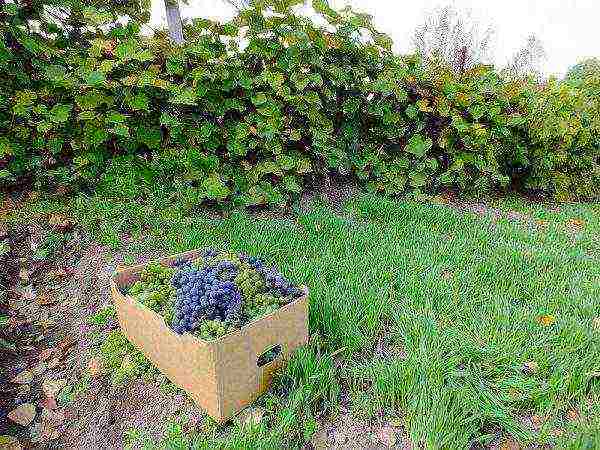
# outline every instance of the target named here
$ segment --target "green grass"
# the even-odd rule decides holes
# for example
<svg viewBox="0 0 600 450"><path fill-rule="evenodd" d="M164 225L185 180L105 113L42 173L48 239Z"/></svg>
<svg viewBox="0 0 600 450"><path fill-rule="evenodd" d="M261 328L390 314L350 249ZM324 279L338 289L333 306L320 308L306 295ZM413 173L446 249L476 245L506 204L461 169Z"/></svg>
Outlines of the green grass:
<svg viewBox="0 0 600 450"><path fill-rule="evenodd" d="M316 343L289 364L281 385L292 386L284 397L273 395L268 419L257 428L246 429L237 425L226 440L206 442L206 437L196 438L196 447L243 447L250 442L257 448L276 445L293 446L309 438L315 427L315 413L325 408L334 416L340 391L347 391L355 415L401 417L410 439L429 448L467 448L475 443L488 443L499 430L525 444L554 444L561 448L600 448L600 331L593 323L600 314L600 206L575 204L554 207L512 199L492 202L501 211L517 210L529 215L532 220L512 220L478 215L447 206L388 200L377 196L362 196L349 201L342 216L317 203L309 212L298 212L288 218L255 218L243 212L233 212L223 219L210 218L207 214L177 207L177 202L160 194L150 203L94 198L80 200L73 211L97 239L119 248L124 233L137 238L138 246L128 249L134 254L158 243L168 253L206 246L224 247L262 256L294 280L310 287L310 331ZM186 441L181 448L193 445L192 438L181 435L175 425L165 442ZM541 428L535 431L526 425L525 417L540 416ZM566 419L568 410L577 410L581 419L574 421ZM544 326L538 318L551 315L555 322ZM581 229L567 224L572 218L584 221ZM523 370L525 364L535 363L537 370L530 374Z"/></svg>

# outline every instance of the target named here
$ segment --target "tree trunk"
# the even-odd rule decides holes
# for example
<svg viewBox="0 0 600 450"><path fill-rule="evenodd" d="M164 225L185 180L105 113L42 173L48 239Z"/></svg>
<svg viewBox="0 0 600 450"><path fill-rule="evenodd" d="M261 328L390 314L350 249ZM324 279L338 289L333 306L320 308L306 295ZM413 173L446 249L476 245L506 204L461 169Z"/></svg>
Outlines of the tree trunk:
<svg viewBox="0 0 600 450"><path fill-rule="evenodd" d="M181 44L184 42L182 24L181 16L179 6L177 0L165 0L165 4L168 27L171 40L177 44Z"/></svg>

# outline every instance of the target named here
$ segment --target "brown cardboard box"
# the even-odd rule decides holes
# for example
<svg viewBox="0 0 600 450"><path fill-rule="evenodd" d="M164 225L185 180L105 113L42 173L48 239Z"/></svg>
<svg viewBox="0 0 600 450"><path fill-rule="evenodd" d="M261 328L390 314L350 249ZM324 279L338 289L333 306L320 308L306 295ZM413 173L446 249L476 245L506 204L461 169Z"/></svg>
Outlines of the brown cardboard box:
<svg viewBox="0 0 600 450"><path fill-rule="evenodd" d="M218 421L223 421L231 417L253 401L269 387L273 372L296 348L308 342L307 318L308 308L308 290L304 288L305 295L269 315L248 324L235 332L213 341L204 341L189 334L178 335L169 328L161 316L123 293L122 289L137 281L144 265L119 270L111 280L111 290L121 328L130 341L152 361L172 382L185 390L201 408ZM274 360L262 366L257 365L259 356L278 345L280 352ZM191 251L159 260L167 264L178 258L195 258L200 251Z"/></svg>

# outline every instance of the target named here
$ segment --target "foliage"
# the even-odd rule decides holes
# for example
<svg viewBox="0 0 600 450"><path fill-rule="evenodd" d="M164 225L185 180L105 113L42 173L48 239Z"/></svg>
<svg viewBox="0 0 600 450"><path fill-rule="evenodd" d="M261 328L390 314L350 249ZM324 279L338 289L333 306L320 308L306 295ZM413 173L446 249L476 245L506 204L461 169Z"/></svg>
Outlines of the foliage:
<svg viewBox="0 0 600 450"><path fill-rule="evenodd" d="M146 184L159 183L183 189L189 202L231 203L246 206L282 204L298 195L313 179L333 172L356 178L369 190L398 194L421 194L450 188L477 196L507 187L534 188L559 198L598 198L599 163L597 80L586 90L554 82L544 87L529 81L507 81L491 67L477 66L463 73L422 64L419 57L394 55L391 40L373 27L370 16L350 10L334 11L322 0L312 5L327 23L326 29L290 10L300 0L256 1L227 24L198 18L186 28L187 45L173 47L161 32L147 38L139 34L145 11L143 4L126 4L125 9L108 10L93 1L77 5L55 0L59 7L68 6L68 26L39 13L32 15L25 3L3 4L0 62L3 71L0 113L0 183L7 185L30 177L40 186L94 186L111 162L126 155L136 168L135 178ZM29 20L45 16L39 27L32 27ZM116 16L125 14L130 18L126 24Z"/></svg>

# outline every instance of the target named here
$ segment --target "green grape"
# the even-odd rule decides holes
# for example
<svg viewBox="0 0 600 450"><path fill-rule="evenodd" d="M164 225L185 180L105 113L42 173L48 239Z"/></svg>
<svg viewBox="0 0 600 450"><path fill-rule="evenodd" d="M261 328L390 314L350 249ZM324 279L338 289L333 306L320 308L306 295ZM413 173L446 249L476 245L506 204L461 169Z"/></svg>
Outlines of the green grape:
<svg viewBox="0 0 600 450"><path fill-rule="evenodd" d="M194 335L202 339L207 340L213 340L223 336L234 330L229 324L219 320L208 320L203 322L202 322L198 328L194 333Z"/></svg>
<svg viewBox="0 0 600 450"><path fill-rule="evenodd" d="M130 289L129 294L137 301L143 304L150 309L156 312L163 314L173 306L175 290L171 284L171 279L175 271L174 269L164 266L159 263L150 263L141 271L139 281L136 281Z"/></svg>

